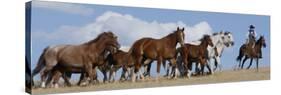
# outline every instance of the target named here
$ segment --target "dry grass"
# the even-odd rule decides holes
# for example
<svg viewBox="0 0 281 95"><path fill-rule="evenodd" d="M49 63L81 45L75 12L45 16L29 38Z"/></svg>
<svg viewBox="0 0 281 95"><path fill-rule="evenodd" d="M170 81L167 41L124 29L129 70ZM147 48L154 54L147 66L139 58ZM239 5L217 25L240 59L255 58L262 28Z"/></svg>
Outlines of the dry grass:
<svg viewBox="0 0 281 95"><path fill-rule="evenodd" d="M109 90L124 89L140 88L151 87L171 86L190 85L201 84L214 83L233 82L245 81L258 80L269 80L270 78L270 69L269 67L259 68L261 69L257 73L255 69L245 70L240 70L236 71L230 70L229 71L217 72L213 75L208 75L196 77L193 77L189 79L185 78L171 79L164 78L160 78L158 82L153 79L147 79L144 81L139 81L135 83L129 82L120 82L103 84L103 83L85 87L74 86L72 87L65 87L54 89L56 88L49 88L45 89L39 88L34 88L32 92L34 94L42 94L59 93L72 92L91 91Z"/></svg>

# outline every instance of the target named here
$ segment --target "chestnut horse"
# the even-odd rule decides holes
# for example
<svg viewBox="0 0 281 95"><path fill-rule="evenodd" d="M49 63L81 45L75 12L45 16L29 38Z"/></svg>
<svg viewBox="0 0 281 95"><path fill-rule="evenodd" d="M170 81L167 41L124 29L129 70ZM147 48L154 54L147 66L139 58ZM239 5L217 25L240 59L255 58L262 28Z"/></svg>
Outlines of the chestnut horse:
<svg viewBox="0 0 281 95"><path fill-rule="evenodd" d="M246 68L249 69L252 64L253 59L256 59L256 68L258 72L258 68L259 60L260 59L262 55L262 51L261 49L262 47L266 47L265 39L264 36L260 36L260 37L255 43L254 47L244 44L240 47L239 51L239 55L236 59L238 62L239 60L239 64L238 66L240 69L240 66L242 70L244 65L244 64L246 60L250 58L251 59L250 62L249 66ZM241 66L241 61L244 56L244 58L242 64Z"/></svg>
<svg viewBox="0 0 281 95"><path fill-rule="evenodd" d="M208 54L207 48L208 46L209 45L213 47L213 43L210 36L208 35L204 35L203 38L200 39L201 42L200 45L185 44L184 47L179 47L177 51L179 51L180 55L182 58L184 69L186 70L185 73L186 74L187 74L188 79L191 75L192 66L192 62L199 63L200 63L201 68L200 73L203 74L204 68L206 64L210 72L211 70L211 69L209 65L207 64Z"/></svg>
<svg viewBox="0 0 281 95"><path fill-rule="evenodd" d="M142 65L148 64L152 62L152 60L157 60L157 75L156 79L157 81L160 74L160 70L161 62L165 61L163 60L168 60L174 65L172 66L176 68L176 60L174 57L174 56L176 53L176 49L177 43L181 43L180 44L182 47L184 44L184 36L185 38L184 32L184 28L181 29L180 30L178 26L177 30L164 37L160 39L148 38L143 38L139 40L136 41L132 46L129 51L134 60L135 67L134 72L132 76L132 82L134 82L136 77L135 75L138 74L142 79L144 78L141 72L139 71Z"/></svg>
<svg viewBox="0 0 281 95"><path fill-rule="evenodd" d="M45 87L45 83L47 76L50 72L55 66L61 66L61 72L85 72L90 79L93 79L93 73L92 75L93 70L97 65L99 56L106 54L109 50L111 53L115 53L116 51L120 46L118 42L117 41L117 37L111 32L103 32L95 39L85 43L78 45L60 45L51 47L51 46L45 48L39 59L38 63L32 74L33 77L40 72L41 72L41 87Z"/></svg>

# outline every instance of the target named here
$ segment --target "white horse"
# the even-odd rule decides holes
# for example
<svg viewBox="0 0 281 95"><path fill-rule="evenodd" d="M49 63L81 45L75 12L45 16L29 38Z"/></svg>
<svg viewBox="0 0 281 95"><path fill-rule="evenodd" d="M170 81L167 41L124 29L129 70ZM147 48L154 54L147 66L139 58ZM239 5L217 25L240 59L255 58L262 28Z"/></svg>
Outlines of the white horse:
<svg viewBox="0 0 281 95"><path fill-rule="evenodd" d="M213 70L215 71L218 67L220 72L222 70L222 66L220 58L222 55L223 51L225 47L232 47L234 44L234 40L233 36L231 32L226 32L220 31L222 32L214 33L213 33L211 37L213 44L214 42L214 47L208 46L207 51L208 49L208 65L211 66L212 66L210 61L213 59L214 60L214 64L215 68L212 70L211 68L211 74L213 74Z"/></svg>

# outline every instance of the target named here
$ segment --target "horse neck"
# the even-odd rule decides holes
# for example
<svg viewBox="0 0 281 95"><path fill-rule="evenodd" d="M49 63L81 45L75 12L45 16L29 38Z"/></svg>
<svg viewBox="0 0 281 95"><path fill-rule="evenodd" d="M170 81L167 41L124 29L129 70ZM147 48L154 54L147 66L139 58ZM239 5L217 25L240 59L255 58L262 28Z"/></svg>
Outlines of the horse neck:
<svg viewBox="0 0 281 95"><path fill-rule="evenodd" d="M159 40L164 40L164 43L167 43L165 45L172 47L176 47L177 43L177 41L176 37L173 37L177 35L174 34L170 34L166 36Z"/></svg>
<svg viewBox="0 0 281 95"><path fill-rule="evenodd" d="M262 47L262 44L260 42L256 42L258 43L255 43L255 47L254 47L256 51L260 51Z"/></svg>
<svg viewBox="0 0 281 95"><path fill-rule="evenodd" d="M221 36L220 35L216 35L211 37L212 41L214 44L213 48L214 47L217 47L221 45L222 45L221 38Z"/></svg>
<svg viewBox="0 0 281 95"><path fill-rule="evenodd" d="M94 52L93 51L97 53L98 54L104 54L105 52L105 43L107 42L100 42L104 39L101 39L97 41L97 42L89 44L85 44L90 52Z"/></svg>
<svg viewBox="0 0 281 95"><path fill-rule="evenodd" d="M200 48L207 49L208 43L207 45L207 41L203 40L205 41L202 41L200 45L199 44Z"/></svg>

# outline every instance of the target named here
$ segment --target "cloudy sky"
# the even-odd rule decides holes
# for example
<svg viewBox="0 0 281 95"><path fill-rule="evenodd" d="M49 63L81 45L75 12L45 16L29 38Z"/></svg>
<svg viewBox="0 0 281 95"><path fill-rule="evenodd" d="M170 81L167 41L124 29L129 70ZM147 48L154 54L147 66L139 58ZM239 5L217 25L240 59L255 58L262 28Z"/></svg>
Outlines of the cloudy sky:
<svg viewBox="0 0 281 95"><path fill-rule="evenodd" d="M257 35L264 35L266 39L267 48L263 49L264 58L261 61L261 66L270 66L269 53L270 47L269 34L270 36L269 16L246 15L236 14L215 13L190 11L174 10L161 9L141 8L126 7L106 6L82 4L64 3L40 1L33 1L32 8L31 30L32 34L31 38L32 44L32 54L31 58L32 69L34 68L43 49L49 45L68 44L80 44L95 38L101 32L110 30L117 35L122 49L127 50L132 45L134 41L143 37L147 37L160 38L170 33L176 29L176 27L185 27L186 43L198 40L205 34L209 34L223 30L229 31L233 33L235 41L235 46L231 48L227 48L224 52L222 58L222 62L224 69L230 69L237 63L235 59L238 54L238 49L245 41L248 27L251 23L256 26ZM155 73L155 63L152 68L152 73ZM161 73L164 73L163 68Z"/></svg>

